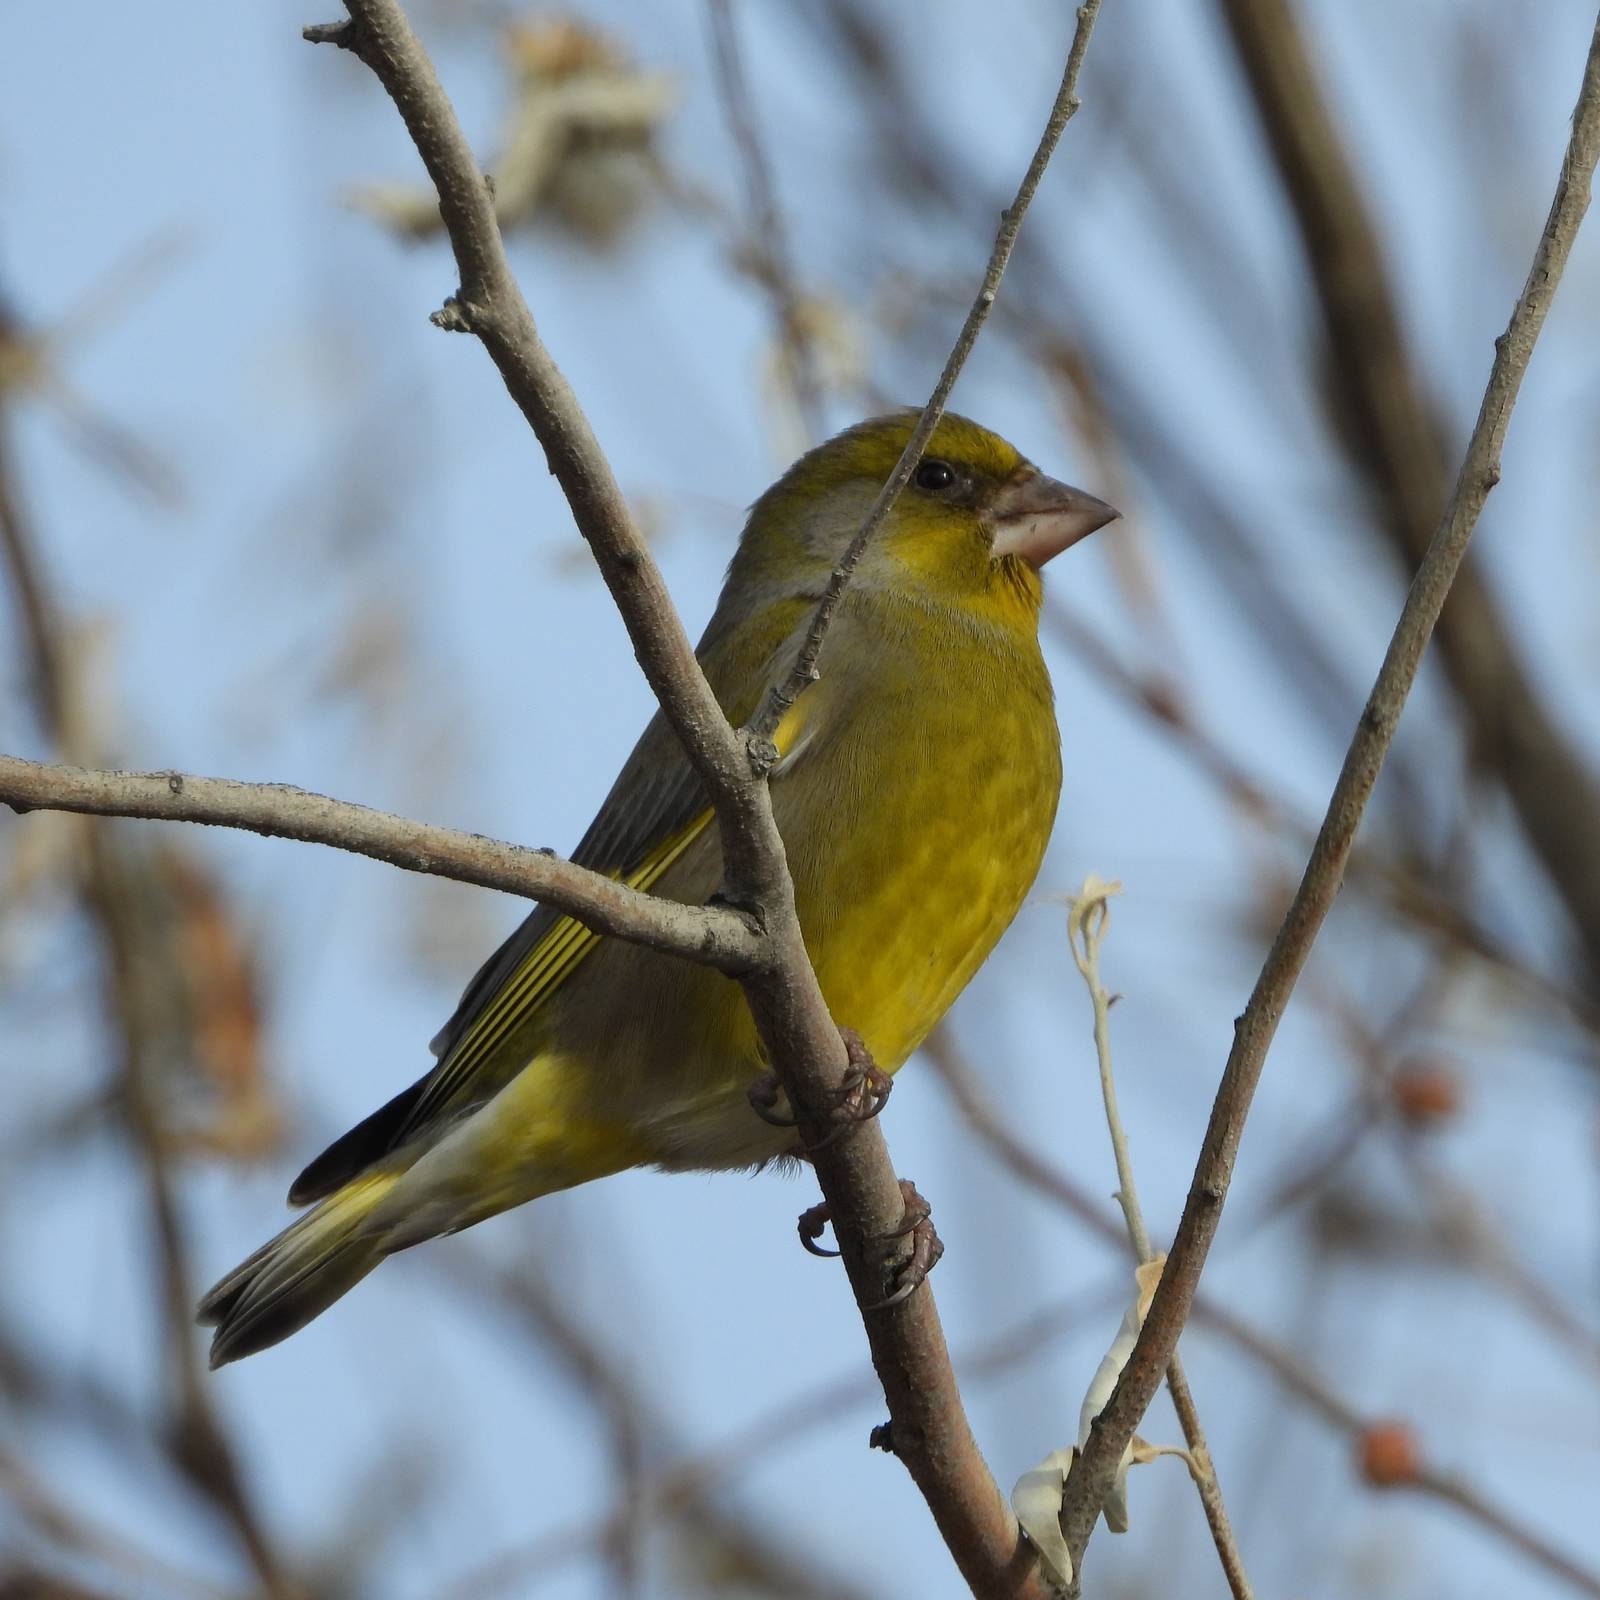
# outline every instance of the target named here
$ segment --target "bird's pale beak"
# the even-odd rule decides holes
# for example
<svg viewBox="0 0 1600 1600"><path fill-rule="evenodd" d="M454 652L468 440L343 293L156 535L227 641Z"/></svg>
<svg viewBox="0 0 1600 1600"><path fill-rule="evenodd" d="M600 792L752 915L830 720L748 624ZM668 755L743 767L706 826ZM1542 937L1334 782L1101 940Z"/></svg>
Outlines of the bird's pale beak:
<svg viewBox="0 0 1600 1600"><path fill-rule="evenodd" d="M1079 489L1028 468L1007 480L994 496L986 511L993 533L993 556L1019 555L1037 570L1064 550L1120 516L1115 508Z"/></svg>

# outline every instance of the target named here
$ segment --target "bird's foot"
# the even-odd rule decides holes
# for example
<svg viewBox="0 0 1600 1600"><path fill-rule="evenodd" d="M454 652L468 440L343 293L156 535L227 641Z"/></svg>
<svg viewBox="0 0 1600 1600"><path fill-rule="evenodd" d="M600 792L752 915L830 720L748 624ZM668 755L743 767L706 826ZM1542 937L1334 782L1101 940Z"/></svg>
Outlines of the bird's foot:
<svg viewBox="0 0 1600 1600"><path fill-rule="evenodd" d="M899 1184L905 1211L900 1225L879 1238L886 1244L910 1236L912 1245L910 1254L897 1270L892 1290L886 1298L862 1308L866 1310L886 1309L905 1301L926 1278L945 1250L931 1222L931 1206L910 1180L900 1179ZM836 1256L840 1253L817 1244L831 1218L827 1202L819 1202L802 1213L798 1220L798 1230L802 1246L812 1254L825 1257Z"/></svg>
<svg viewBox="0 0 1600 1600"><path fill-rule="evenodd" d="M901 1178L899 1184L905 1209L901 1225L886 1237L893 1239L911 1236L912 1252L897 1270L893 1291L884 1299L862 1309L869 1310L887 1309L903 1302L923 1283L944 1253L944 1247L931 1221L931 1205L910 1180Z"/></svg>
<svg viewBox="0 0 1600 1600"><path fill-rule="evenodd" d="M778 1109L780 1103L786 1103L786 1096L775 1072L768 1070L753 1081L747 1091L747 1098L752 1108L761 1119L773 1126L783 1128L795 1128L798 1121L788 1111Z"/></svg>
<svg viewBox="0 0 1600 1600"><path fill-rule="evenodd" d="M836 1257L841 1253L837 1250L826 1248L817 1243L831 1219L830 1211L826 1201L821 1201L808 1208L800 1214L797 1224L801 1244L808 1252L820 1257Z"/></svg>
<svg viewBox="0 0 1600 1600"><path fill-rule="evenodd" d="M881 1114L894 1084L891 1075L878 1067L861 1036L853 1029L841 1026L840 1033L846 1048L848 1064L846 1074L829 1098L825 1118L834 1125L818 1143L806 1147L806 1153L828 1147L847 1128ZM788 1128L797 1126L797 1119L779 1105L785 1103L785 1094L775 1073L767 1071L752 1083L746 1095L755 1113L771 1125Z"/></svg>
<svg viewBox="0 0 1600 1600"><path fill-rule="evenodd" d="M860 1034L851 1028L841 1027L839 1031L846 1047L848 1063L846 1074L832 1094L827 1114L832 1127L818 1142L807 1147L807 1154L829 1147L848 1127L871 1120L880 1114L886 1105L893 1087L893 1077L877 1065Z"/></svg>

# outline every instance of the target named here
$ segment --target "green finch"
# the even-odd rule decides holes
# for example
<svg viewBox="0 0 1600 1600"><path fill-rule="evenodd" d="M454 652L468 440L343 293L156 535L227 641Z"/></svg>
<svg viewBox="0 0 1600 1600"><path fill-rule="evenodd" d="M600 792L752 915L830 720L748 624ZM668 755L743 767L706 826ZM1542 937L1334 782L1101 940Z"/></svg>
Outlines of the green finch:
<svg viewBox="0 0 1600 1600"><path fill-rule="evenodd" d="M1052 691L1037 639L1044 563L1118 514L1099 500L1044 475L997 435L953 414L940 421L921 463L864 553L824 643L819 672L777 728L771 802L789 861L805 944L834 1019L857 1032L882 1071L901 1066L960 993L1015 916L1039 869L1057 806L1062 767ZM739 985L714 970L590 932L571 917L539 907L480 970L434 1043L434 1069L334 1143L291 1186L290 1204L314 1206L211 1289L199 1313L214 1328L213 1366L261 1350L301 1328L396 1250L462 1228L537 1197L638 1165L677 1170L748 1168L796 1150L796 1134L756 1114L748 1094L766 1064ZM804 455L753 507L697 655L726 715L741 724L791 667L829 576L910 438L915 412L864 421ZM572 858L588 868L681 903L704 904L722 880L718 838L703 790L664 718L654 717Z"/></svg>

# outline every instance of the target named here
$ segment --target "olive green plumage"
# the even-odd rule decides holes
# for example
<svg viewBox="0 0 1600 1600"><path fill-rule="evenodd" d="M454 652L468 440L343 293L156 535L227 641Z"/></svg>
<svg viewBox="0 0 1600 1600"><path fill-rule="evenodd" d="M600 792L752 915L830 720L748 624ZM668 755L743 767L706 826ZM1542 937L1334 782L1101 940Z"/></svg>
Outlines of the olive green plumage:
<svg viewBox="0 0 1600 1600"><path fill-rule="evenodd" d="M824 646L820 676L779 726L771 793L807 946L833 1016L860 1032L881 1067L896 1071L964 987L1012 919L1037 874L1055 813L1062 771L1051 689L1036 637L1041 593L1036 565L1115 514L1089 497L1042 477L1005 441L962 418L946 417L847 589ZM753 1113L746 1092L763 1065L739 986L712 970L593 934L541 907L483 968L436 1042L435 1070L337 1142L297 1179L290 1200L320 1203L223 1280L202 1302L217 1365L278 1341L316 1315L393 1250L460 1228L538 1196L639 1164L676 1170L748 1167L790 1151L795 1136ZM793 658L830 572L910 436L914 413L867 421L808 453L755 504L698 654L721 705L735 722L746 718ZM689 764L659 714L640 740L573 859L672 899L699 905L720 886L718 837Z"/></svg>

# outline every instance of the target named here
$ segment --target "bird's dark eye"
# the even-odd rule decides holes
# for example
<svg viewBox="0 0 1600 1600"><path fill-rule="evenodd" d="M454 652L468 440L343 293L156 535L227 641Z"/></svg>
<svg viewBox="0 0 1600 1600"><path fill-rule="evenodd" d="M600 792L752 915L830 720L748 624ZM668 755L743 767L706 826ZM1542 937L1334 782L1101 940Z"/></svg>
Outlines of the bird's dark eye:
<svg viewBox="0 0 1600 1600"><path fill-rule="evenodd" d="M923 461L917 469L914 480L917 487L927 491L938 492L950 488L956 481L956 472L950 464L940 460L929 459Z"/></svg>

